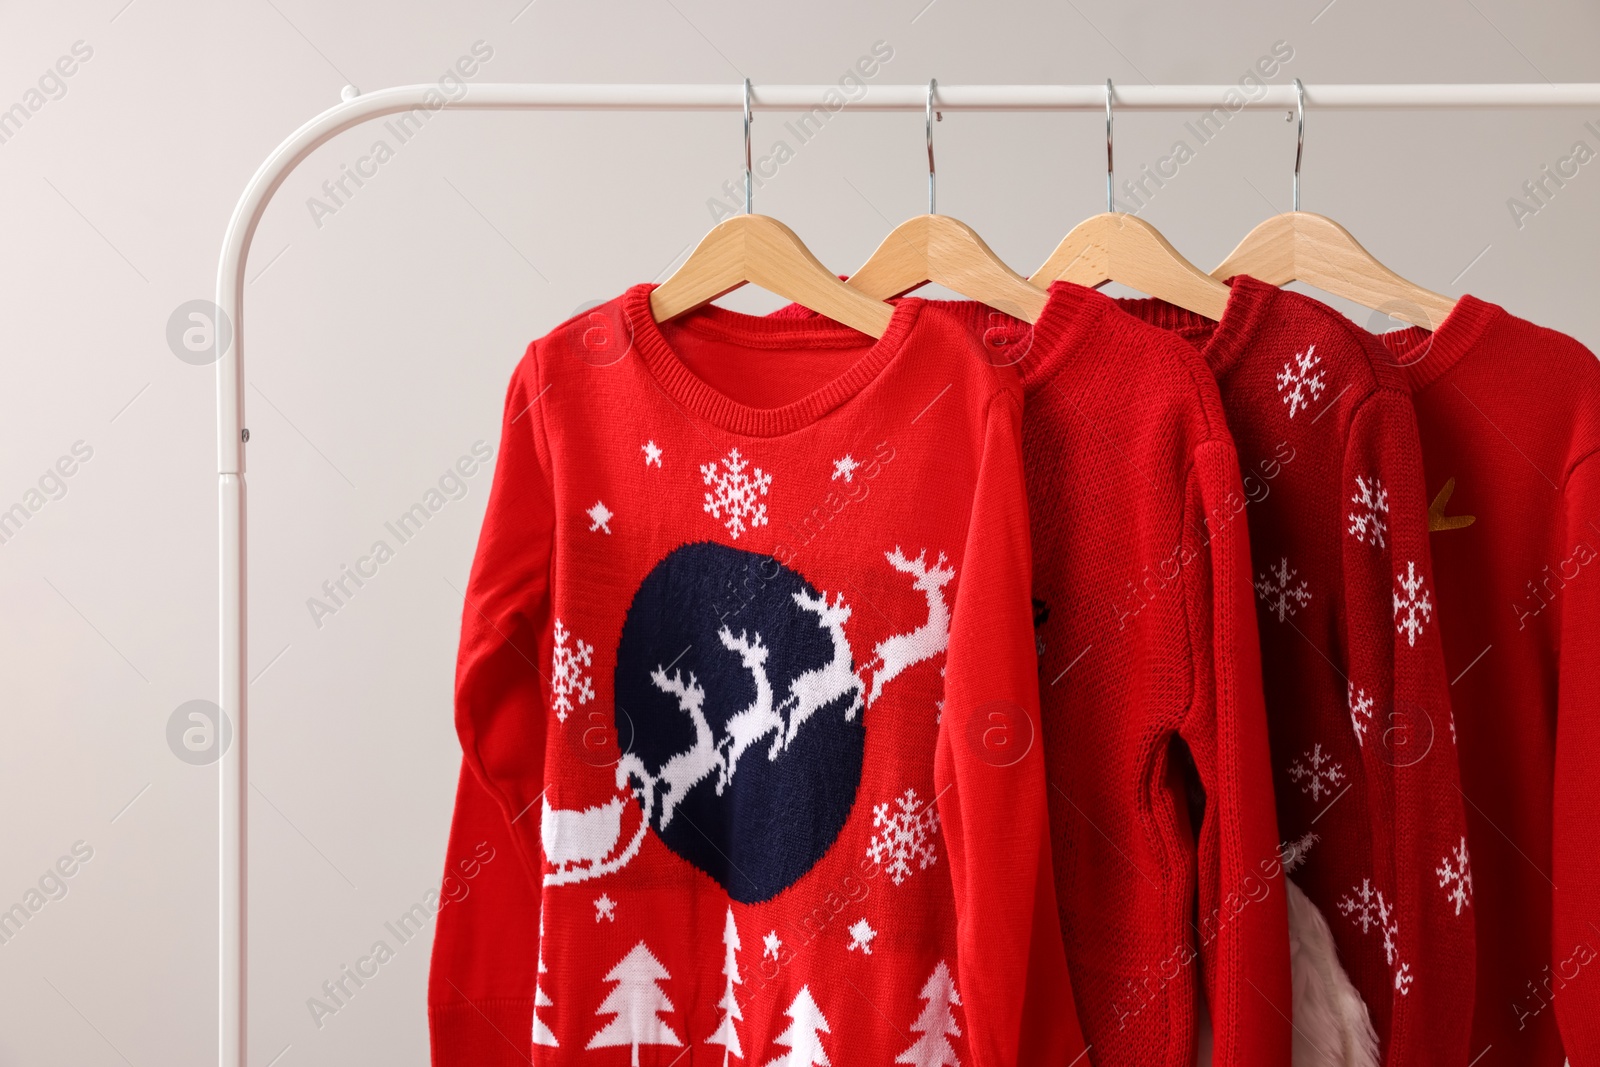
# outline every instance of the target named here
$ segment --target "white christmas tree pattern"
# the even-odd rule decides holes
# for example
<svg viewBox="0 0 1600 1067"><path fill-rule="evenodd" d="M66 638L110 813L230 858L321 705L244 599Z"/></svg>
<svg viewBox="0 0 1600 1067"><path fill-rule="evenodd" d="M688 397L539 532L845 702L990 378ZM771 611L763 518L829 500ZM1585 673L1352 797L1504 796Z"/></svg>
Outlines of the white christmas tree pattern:
<svg viewBox="0 0 1600 1067"><path fill-rule="evenodd" d="M769 956L775 960L779 958L779 951L782 945L781 939L777 936L776 931L773 930L763 937L763 959Z"/></svg>
<svg viewBox="0 0 1600 1067"><path fill-rule="evenodd" d="M1363 689L1358 689L1353 682L1347 684L1347 696L1352 726L1358 745L1363 745L1366 731L1370 728L1374 703L1373 698L1367 695Z"/></svg>
<svg viewBox="0 0 1600 1067"><path fill-rule="evenodd" d="M1414 562L1408 562L1406 574L1395 576L1401 591L1394 593L1394 611L1397 634L1406 634L1409 646L1413 646L1431 618L1432 610L1431 595L1425 587L1424 577L1416 573Z"/></svg>
<svg viewBox="0 0 1600 1067"><path fill-rule="evenodd" d="M534 1044L550 1047L559 1047L559 1043L548 1026L538 1015L538 1009L553 1006L553 1002L543 990L541 980L536 979L535 999L530 1041ZM549 973L543 958L541 945L538 955L537 970L538 976ZM540 928L540 937L543 938L543 920L541 915Z"/></svg>
<svg viewBox="0 0 1600 1067"><path fill-rule="evenodd" d="M1387 524L1389 512L1388 491L1377 476L1373 475L1370 479L1357 476L1355 480L1356 487L1350 502L1355 509L1348 514L1349 525L1348 530L1357 540L1381 549L1386 544Z"/></svg>
<svg viewBox="0 0 1600 1067"><path fill-rule="evenodd" d="M653 465L660 468L663 451L652 439L640 447L645 454L644 463L646 467Z"/></svg>
<svg viewBox="0 0 1600 1067"><path fill-rule="evenodd" d="M614 517L614 513L610 511L602 501L597 501L586 513L591 520L589 532L602 532L608 535L612 532L609 527L608 522Z"/></svg>
<svg viewBox="0 0 1600 1067"><path fill-rule="evenodd" d="M1299 409L1308 409L1312 401L1316 400L1325 388L1325 372L1317 367L1321 361L1314 353L1314 345L1308 347L1304 354L1297 353L1290 361L1286 361L1281 372L1275 377L1281 400L1289 407L1289 417L1293 418Z"/></svg>
<svg viewBox="0 0 1600 1067"><path fill-rule="evenodd" d="M1258 595L1266 604L1269 612L1276 615L1280 624L1312 599L1307 583L1303 580L1295 582L1299 572L1288 565L1287 558L1283 557L1278 565L1256 579L1255 586Z"/></svg>
<svg viewBox="0 0 1600 1067"><path fill-rule="evenodd" d="M718 472L719 460L700 465L705 486L714 486L714 492L706 492L703 510L715 518L722 519L734 541L747 529L767 525L767 505L757 501L757 496L767 496L773 477L757 467L748 475L749 461L740 457L738 449L734 448L720 461L725 470Z"/></svg>
<svg viewBox="0 0 1600 1067"><path fill-rule="evenodd" d="M631 1067L639 1067L639 1049L641 1045L663 1045L682 1048L683 1042L667 1022L659 1017L659 1013L677 1010L657 983L672 977L641 940L605 977L605 981L617 984L596 1010L595 1015L615 1015L588 1041L587 1049L628 1046L632 1048Z"/></svg>
<svg viewBox="0 0 1600 1067"><path fill-rule="evenodd" d="M785 1014L793 1022L784 1032L773 1039L775 1044L786 1046L788 1051L768 1061L763 1067L831 1067L830 1061L821 1045L820 1034L831 1032L828 1023L809 992L808 986L802 986Z"/></svg>
<svg viewBox="0 0 1600 1067"><path fill-rule="evenodd" d="M743 983L738 966L737 955L740 945L736 924L730 906L726 914L723 941L725 949L725 960L723 973L727 980L724 993L717 1006L722 1015L716 1031L706 1040L706 1044L718 1044L724 1046L723 1066L727 1067L730 1057L744 1058L736 1023L742 1020L742 1013L738 1001L735 987Z"/></svg>
<svg viewBox="0 0 1600 1067"><path fill-rule="evenodd" d="M615 922L616 918L616 902L604 892L593 901L596 912L595 920L596 924L603 920Z"/></svg>
<svg viewBox="0 0 1600 1067"><path fill-rule="evenodd" d="M1309 794L1314 802L1319 802L1323 794L1332 794L1334 790L1346 777L1341 764L1323 753L1320 743L1316 743L1310 751L1306 752L1288 767L1288 776L1299 784L1303 793Z"/></svg>
<svg viewBox="0 0 1600 1067"><path fill-rule="evenodd" d="M893 1062L914 1067L960 1067L960 1061L949 1041L949 1037L959 1037L962 1033L951 1008L962 1005L946 963L940 960L920 992L920 998L927 1003L910 1027L911 1031L922 1035Z"/></svg>
<svg viewBox="0 0 1600 1067"><path fill-rule="evenodd" d="M841 478L848 483L852 482L854 472L859 468L860 464L853 460L853 456L847 453L844 457L833 461L833 471L830 480L837 480Z"/></svg>
<svg viewBox="0 0 1600 1067"><path fill-rule="evenodd" d="M551 689L554 695L553 707L559 722L564 722L574 707L574 696L579 707L595 697L591 677L586 671L592 664L593 646L573 637L573 648L567 648L567 640L572 636L558 617L554 624Z"/></svg>
<svg viewBox="0 0 1600 1067"><path fill-rule="evenodd" d="M882 831L871 838L866 855L875 863L884 864L894 884L898 886L913 874L912 863L920 870L936 864L935 836L939 825L938 814L932 805L921 804L915 788L909 788L892 803L896 810L891 813L891 803L874 805L874 828Z"/></svg>
<svg viewBox="0 0 1600 1067"><path fill-rule="evenodd" d="M872 955L871 942L878 934L871 926L866 918L862 917L847 929L851 936L851 941L847 946L847 950L855 950L859 948L865 955Z"/></svg>
<svg viewBox="0 0 1600 1067"><path fill-rule="evenodd" d="M1455 905L1455 915L1459 916L1464 908L1470 907L1473 893L1473 884L1466 839L1462 835L1459 845L1442 859L1436 870L1440 887L1446 890L1447 899Z"/></svg>
<svg viewBox="0 0 1600 1067"><path fill-rule="evenodd" d="M1394 988L1402 995L1407 995L1414 978L1408 963L1398 961L1398 922L1394 916L1393 906L1388 903L1381 891L1373 888L1369 879L1364 879L1361 886L1354 887L1336 903L1339 911L1358 925L1364 935L1376 928L1382 934L1386 963L1394 969Z"/></svg>

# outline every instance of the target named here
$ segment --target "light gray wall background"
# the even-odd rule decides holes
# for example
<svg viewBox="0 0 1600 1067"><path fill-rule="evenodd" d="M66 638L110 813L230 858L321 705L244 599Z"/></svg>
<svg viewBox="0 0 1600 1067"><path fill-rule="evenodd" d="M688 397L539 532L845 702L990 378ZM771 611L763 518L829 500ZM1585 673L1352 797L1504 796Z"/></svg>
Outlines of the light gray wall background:
<svg viewBox="0 0 1600 1067"><path fill-rule="evenodd" d="M1575 0L1531 6L1511 0L1063 3L832 0L784 8L711 0L485 0L447 4L257 0L97 0L0 6L0 106L41 103L0 148L0 509L25 500L45 477L46 501L0 548L0 906L48 900L0 949L0 1064L205 1064L215 1045L215 767L185 764L168 748L167 722L180 703L216 694L214 370L180 362L165 339L172 310L211 293L224 225L247 178L276 143L354 84L364 89L435 80L480 40L493 50L474 81L833 82L881 40L894 49L877 82L1235 82L1281 40L1294 51L1277 81L1600 81L1600 10ZM737 116L446 114L435 118L334 214L316 217L306 202L384 134L371 125L334 139L291 176L257 235L248 267L253 897L251 1062L258 1064L426 1063L425 983L431 933L408 944L338 1013L315 1024L306 1002L439 882L458 759L449 704L460 599L491 474L482 472L342 608L316 625L306 603L480 439L496 447L503 385L526 343L584 304L665 274L711 223L706 201L740 173ZM1581 140L1600 149L1600 112L1320 114L1310 114L1303 205L1341 220L1391 267L1439 291L1475 293L1588 342L1600 342L1593 250L1600 235L1600 164L1587 165L1519 228L1506 201ZM974 225L1008 261L1027 274L1075 221L1103 207L1100 118L951 115L937 128L942 208ZM789 222L829 266L849 271L925 199L921 117L845 111L765 184L756 206ZM1214 265L1253 223L1288 206L1294 128L1279 111L1237 117L1143 211L1196 263ZM1116 129L1122 174L1168 154L1188 115L1124 115ZM93 54L37 99L27 94L78 41ZM58 483L44 475L80 441L93 455ZM788 137L777 117L758 117L757 153ZM45 876L77 844L93 856L59 882ZM742 292L732 306L765 311L777 302Z"/></svg>

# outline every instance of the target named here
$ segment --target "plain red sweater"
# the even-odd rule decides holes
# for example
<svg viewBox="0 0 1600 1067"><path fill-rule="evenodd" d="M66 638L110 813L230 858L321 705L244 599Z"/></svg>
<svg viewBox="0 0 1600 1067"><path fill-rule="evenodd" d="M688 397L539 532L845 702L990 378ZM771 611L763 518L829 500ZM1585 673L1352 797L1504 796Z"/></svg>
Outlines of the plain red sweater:
<svg viewBox="0 0 1600 1067"><path fill-rule="evenodd" d="M1467 1064L1467 1029L1462 1024L1473 993L1473 893L1449 695L1433 595L1420 446L1407 391L1379 345L1335 310L1311 298L1243 277L1234 280L1225 313L1217 323L1158 300L1124 300L1120 306L1195 343L1216 375L1227 420L1243 462L1250 536L1280 832L1306 860L1292 877L1328 920L1347 972L1369 1007L1388 1064Z"/></svg>
<svg viewBox="0 0 1600 1067"><path fill-rule="evenodd" d="M1600 824L1600 535L1600 369L1593 354L1571 338L1514 317L1495 305L1465 295L1435 333L1409 330L1384 335L1412 390L1426 469L1440 623L1456 713L1474 878L1479 958L1472 1046L1479 1067L1554 1067L1566 1055L1575 1067L1600 1065L1600 865L1593 839Z"/></svg>
<svg viewBox="0 0 1600 1067"><path fill-rule="evenodd" d="M1171 334L1142 323L1093 290L1056 282L1040 320L1031 327L971 302L934 305L981 338L995 363L1017 363L1027 388L1023 438L1033 540L1035 605L1057 895L1079 1014L1095 1065L1186 1067L1195 1061L1198 1017L1208 1001L1214 1029L1213 1064L1243 1067L1288 1063L1290 995L1286 914L1260 676L1243 487L1215 382L1194 349Z"/></svg>
<svg viewBox="0 0 1600 1067"><path fill-rule="evenodd" d="M457 689L457 722L478 794L464 778L452 850L493 825L471 797L491 796L541 891L528 907L493 914L495 883L485 880L437 937L429 1003L436 1063L539 1063L856 1062L1066 1062L1081 1051L1052 897L1036 692L1025 497L1020 460L1020 389L1013 376L980 358L971 340L903 301L880 342L834 324L777 322L711 309L661 327L649 313L647 285L563 324L529 349L508 394L500 460L466 600Z"/></svg>

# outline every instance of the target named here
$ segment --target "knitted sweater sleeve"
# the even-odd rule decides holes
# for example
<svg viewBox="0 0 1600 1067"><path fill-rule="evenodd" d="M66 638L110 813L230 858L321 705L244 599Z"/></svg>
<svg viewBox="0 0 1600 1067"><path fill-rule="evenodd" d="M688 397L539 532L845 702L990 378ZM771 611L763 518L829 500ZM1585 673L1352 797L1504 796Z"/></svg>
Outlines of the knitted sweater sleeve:
<svg viewBox="0 0 1600 1067"><path fill-rule="evenodd" d="M514 850L504 814L465 761L461 767L430 962L428 1000L433 1067L526 1067L529 1045L538 981L540 893Z"/></svg>
<svg viewBox="0 0 1600 1067"><path fill-rule="evenodd" d="M1213 1063L1219 1067L1253 1067L1290 1062L1291 1000L1286 901L1280 862L1247 528L1243 511L1245 498L1233 445L1211 440L1197 447L1187 493L1191 515L1179 561L1188 577L1195 684L1191 707L1181 729L1207 797L1198 844L1199 952L1214 1036Z"/></svg>
<svg viewBox="0 0 1600 1067"><path fill-rule="evenodd" d="M1433 607L1433 579L1428 534L1427 503L1415 417L1407 396L1380 388L1359 407L1351 422L1342 480L1350 510L1383 516L1384 525L1352 525L1343 538L1347 700L1374 813L1393 813L1373 820L1374 855L1389 858L1387 869L1373 871L1373 885L1391 895L1392 911L1377 915L1391 977L1387 1062L1467 1063L1470 1029L1455 1022L1475 991L1474 919L1469 885L1458 884L1467 865L1465 820L1443 651Z"/></svg>
<svg viewBox="0 0 1600 1067"><path fill-rule="evenodd" d="M1084 1049L1070 992L1053 888L1031 609L1031 555L1026 497L1021 464L1021 405L1012 393L1001 393L992 403L951 622L935 769L938 811L949 854L956 909L959 983L974 1061L984 1067L1025 1063L1068 1063Z"/></svg>
<svg viewBox="0 0 1600 1067"><path fill-rule="evenodd" d="M1600 566L1600 454L1579 463L1566 483L1566 521L1558 567L1563 581L1561 609L1553 839L1554 922L1552 952L1554 1003L1563 1045L1572 1067L1600 1065L1600 854L1594 846L1600 811L1600 690L1600 577L1588 571Z"/></svg>
<svg viewBox="0 0 1600 1067"><path fill-rule="evenodd" d="M526 1063L527 1019L532 1010L527 930L538 931L540 862L537 806L543 788L547 687L538 666L549 639L549 578L554 521L549 462L539 414L536 350L531 346L510 384L504 409L500 453L465 597L456 678L456 723L464 754L464 772L450 848L452 864L479 839L510 843L507 853L486 871L478 907L464 906L440 923L429 997L436 1063ZM502 1033L520 1046L487 1038Z"/></svg>

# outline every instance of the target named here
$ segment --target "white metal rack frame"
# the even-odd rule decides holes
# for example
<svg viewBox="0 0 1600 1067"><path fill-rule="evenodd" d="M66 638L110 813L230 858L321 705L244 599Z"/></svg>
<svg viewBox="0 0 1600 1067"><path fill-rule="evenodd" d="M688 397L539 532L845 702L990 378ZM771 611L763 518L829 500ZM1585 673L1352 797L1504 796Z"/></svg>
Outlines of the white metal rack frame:
<svg viewBox="0 0 1600 1067"><path fill-rule="evenodd" d="M347 88L344 101L308 121L275 149L249 181L229 221L217 277L218 338L231 322L231 344L225 339L217 363L220 608L219 706L233 724L233 739L220 758L219 850L219 1067L243 1067L246 1062L247 744L245 443L243 385L245 320L243 309L246 259L256 228L277 189L298 164L335 135L373 118L420 109L531 111L744 111L743 85L480 84L454 100L441 100L436 85L418 84L359 94ZM1442 84L1322 85L1305 89L1307 110L1502 109L1600 107L1600 83L1560 84ZM1097 85L940 85L936 100L940 111L999 112L1103 111L1107 86ZM1129 85L1112 90L1118 111L1239 110L1242 90L1232 85ZM794 112L837 108L838 88L830 85L768 85L753 90L752 110ZM925 111L927 85L873 85L862 98L848 103L850 111ZM1253 110L1294 109L1296 101L1294 85L1271 85L1244 104Z"/></svg>

